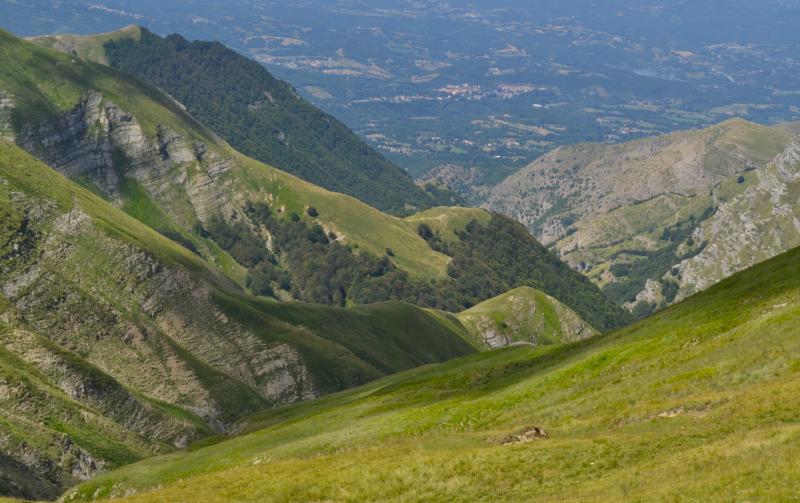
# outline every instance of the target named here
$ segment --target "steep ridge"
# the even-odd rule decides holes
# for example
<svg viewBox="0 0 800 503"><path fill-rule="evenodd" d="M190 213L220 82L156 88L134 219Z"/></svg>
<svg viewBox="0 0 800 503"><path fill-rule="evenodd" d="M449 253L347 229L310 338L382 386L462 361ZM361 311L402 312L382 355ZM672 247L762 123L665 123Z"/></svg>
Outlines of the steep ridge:
<svg viewBox="0 0 800 503"><path fill-rule="evenodd" d="M235 148L247 155L327 189L351 195L378 209L395 213L407 213L430 207L434 200L417 186L405 171L389 162L333 117L319 110L299 96L290 85L273 77L262 65L218 43L196 41L191 43L177 34L162 38L145 29L133 26L113 33L85 37L65 36L36 37L38 43L79 55L139 77L162 89L185 106L190 113L219 134Z"/></svg>
<svg viewBox="0 0 800 503"><path fill-rule="evenodd" d="M30 44L3 33L1 86L12 128L5 134L45 163L87 187L152 228L216 265L224 274L254 294L339 306L395 300L457 312L517 286L533 286L564 302L594 326L604 329L626 322L624 314L595 287L540 246L521 226L480 210L438 209L405 219L390 216L345 195L333 193L240 154L191 117L180 105L149 85L107 67ZM437 234L422 224L433 215L451 222Z"/></svg>
<svg viewBox="0 0 800 503"><path fill-rule="evenodd" d="M793 128L760 126L740 120L732 120L704 130L683 132L617 145L580 145L560 148L544 156L493 189L485 207L519 218L544 243L552 247L571 265L587 274L618 302L641 314L681 299L751 265L800 244L793 220L798 211L795 190L797 135Z"/></svg>
<svg viewBox="0 0 800 503"><path fill-rule="evenodd" d="M505 347L522 343L534 346L576 341L594 336L598 333L573 311L548 295L529 287L521 287L483 302L458 314L458 318L475 339L479 343L491 348Z"/></svg>
<svg viewBox="0 0 800 503"><path fill-rule="evenodd" d="M765 167L756 171L745 191L721 203L712 217L698 226L691 236L695 242L707 243L699 253L680 262L667 276L678 284L676 299L681 299L712 284L717 279L726 277L736 271L772 257L778 252L800 245L800 168L800 138L794 138L784 151Z"/></svg>
<svg viewBox="0 0 800 503"><path fill-rule="evenodd" d="M6 140L0 142L0 453L0 493L50 499L67 487L113 467L179 447L210 434L235 431L237 421L246 414L357 385L390 373L476 351L455 319L396 302L348 309L269 301L246 296L233 281L197 256L58 174Z"/></svg>
<svg viewBox="0 0 800 503"><path fill-rule="evenodd" d="M392 376L356 389L252 417L244 435L217 445L147 460L97 478L68 494L66 501L86 501L124 495L123 502L180 501L201 493L206 501L318 500L391 501L667 501L676 499L706 501L789 501L798 493L800 422L800 248L730 277L709 289L632 326L581 342L537 348L519 347L489 352Z"/></svg>

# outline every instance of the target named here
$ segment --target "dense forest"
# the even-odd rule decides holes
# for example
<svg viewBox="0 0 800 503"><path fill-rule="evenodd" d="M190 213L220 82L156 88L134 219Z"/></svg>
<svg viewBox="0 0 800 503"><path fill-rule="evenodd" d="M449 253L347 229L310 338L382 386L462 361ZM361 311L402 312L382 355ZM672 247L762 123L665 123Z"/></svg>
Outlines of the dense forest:
<svg viewBox="0 0 800 503"><path fill-rule="evenodd" d="M247 204L247 220L228 223L217 217L201 232L211 237L249 271L248 286L253 293L268 296L289 296L296 300L333 305L363 304L387 300L402 300L421 306L457 312L519 286L530 286L544 291L571 307L593 326L604 330L617 326L628 320L626 314L611 302L587 279L567 266L535 240L522 225L500 215L494 215L486 226L472 221L452 239L440 235L422 223L417 230L431 247L452 257L446 279L425 280L411 276L394 265L390 248L382 257L354 249L340 242L335 234L325 232L321 226L307 223L296 214L279 218L265 203ZM309 207L308 216L316 216L317 210Z"/></svg>
<svg viewBox="0 0 800 503"><path fill-rule="evenodd" d="M183 104L197 118L241 152L331 190L351 195L381 210L402 214L432 206L439 194L430 194L416 185L406 172L393 164L359 138L342 123L308 103L287 83L275 78L261 65L216 42L190 42L177 34L162 38L142 28L140 41L127 38L109 41L104 46L109 65L126 72L133 74L159 87Z"/></svg>

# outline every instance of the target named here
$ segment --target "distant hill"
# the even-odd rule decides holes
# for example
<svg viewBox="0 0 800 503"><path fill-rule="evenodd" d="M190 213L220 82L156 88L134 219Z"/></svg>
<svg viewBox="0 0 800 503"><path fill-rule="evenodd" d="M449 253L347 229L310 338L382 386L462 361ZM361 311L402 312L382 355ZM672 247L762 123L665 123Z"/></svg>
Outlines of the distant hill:
<svg viewBox="0 0 800 503"><path fill-rule="evenodd" d="M458 314L458 318L477 342L491 348L498 348L521 343L535 346L575 341L585 339L597 334L595 330L585 322L573 311L548 295L529 287L520 287L488 300Z"/></svg>
<svg viewBox="0 0 800 503"><path fill-rule="evenodd" d="M493 188L485 206L523 221L542 242L554 248L572 266L590 276L609 296L641 315L697 292L740 270L800 244L799 206L796 194L800 187L800 138L792 126L767 127L733 119L707 129L683 132L616 145L584 144L555 149Z"/></svg>
<svg viewBox="0 0 800 503"><path fill-rule="evenodd" d="M134 75L162 89L186 107L188 111L242 153L331 190L351 195L381 210L405 214L433 206L433 197L416 185L404 170L394 165L360 139L342 123L308 103L286 82L276 79L260 64L219 43L211 42L190 42L177 34L162 38L143 28L133 26L114 33L83 37L66 35L34 38L37 43L84 57Z"/></svg>

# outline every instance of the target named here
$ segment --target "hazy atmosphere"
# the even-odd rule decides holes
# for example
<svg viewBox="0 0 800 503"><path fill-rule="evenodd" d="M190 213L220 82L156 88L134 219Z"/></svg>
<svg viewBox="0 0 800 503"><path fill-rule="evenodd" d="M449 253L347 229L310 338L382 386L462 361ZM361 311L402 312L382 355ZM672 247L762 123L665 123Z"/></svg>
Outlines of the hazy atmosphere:
<svg viewBox="0 0 800 503"><path fill-rule="evenodd" d="M501 501L792 501L800 492L800 90L800 0L492 1L285 0L91 1L0 0L0 501Z"/></svg>

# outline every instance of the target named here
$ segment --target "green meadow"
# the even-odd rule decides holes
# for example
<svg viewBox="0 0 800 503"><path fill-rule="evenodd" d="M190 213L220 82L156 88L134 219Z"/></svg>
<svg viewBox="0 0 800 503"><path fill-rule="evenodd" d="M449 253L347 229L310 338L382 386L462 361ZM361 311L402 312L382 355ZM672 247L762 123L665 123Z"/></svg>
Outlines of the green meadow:
<svg viewBox="0 0 800 503"><path fill-rule="evenodd" d="M394 375L355 389L250 417L240 437L140 462L102 476L69 492L67 502L117 497L121 501L191 501L202 495L203 501L739 501L791 501L800 491L800 252L795 250L734 276L711 289L632 326L577 343L536 348L520 347L483 353ZM505 438L537 425L546 431L548 438L503 446Z"/></svg>

